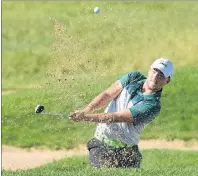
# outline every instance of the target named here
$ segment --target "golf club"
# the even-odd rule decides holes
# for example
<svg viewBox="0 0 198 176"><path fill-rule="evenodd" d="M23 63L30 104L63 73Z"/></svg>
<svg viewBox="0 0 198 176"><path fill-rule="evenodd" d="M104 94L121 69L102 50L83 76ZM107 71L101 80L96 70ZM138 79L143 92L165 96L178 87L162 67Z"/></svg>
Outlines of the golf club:
<svg viewBox="0 0 198 176"><path fill-rule="evenodd" d="M43 112L45 108L43 107L45 106L38 104L40 105L37 105L35 109L35 113L43 115L44 115L59 116L69 118L69 114L65 114L52 112Z"/></svg>

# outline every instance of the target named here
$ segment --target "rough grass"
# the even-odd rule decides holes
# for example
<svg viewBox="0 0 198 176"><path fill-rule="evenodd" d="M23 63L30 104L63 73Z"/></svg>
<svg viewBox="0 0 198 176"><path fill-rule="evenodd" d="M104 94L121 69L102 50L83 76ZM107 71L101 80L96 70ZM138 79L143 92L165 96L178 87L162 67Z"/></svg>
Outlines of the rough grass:
<svg viewBox="0 0 198 176"><path fill-rule="evenodd" d="M46 111L68 113L73 110L82 107L86 104L103 89L108 86L109 82L113 82L118 77L114 76L115 77L108 78L104 77L103 79L99 78L91 80L87 78L82 80L80 78L76 85L75 80L66 81L65 83L57 83L55 87L47 85L47 86L39 89L21 90L13 94L2 96L2 112L3 116L2 121L2 143L5 144L14 145L22 147L38 147L46 146L52 148L71 148L78 144L84 143L94 135L95 124L87 123L78 123L72 122L67 119L63 119L55 117L38 115L33 113L34 109L37 104L45 104ZM176 71L175 76L170 85L165 88L162 100L162 110L159 116L143 130L142 138L147 139L153 138L158 139L160 138L169 140L178 139L187 140L194 139L198 140L197 125L198 127L197 112L197 106L198 106L194 92L198 91L197 86L197 80L196 68L192 67L189 69ZM62 87L57 92L57 87L58 85ZM186 84L180 85L185 80Z"/></svg>
<svg viewBox="0 0 198 176"><path fill-rule="evenodd" d="M29 85L40 84L47 79L55 79L65 78L75 75L87 74L90 76L94 73L96 73L108 76L117 73L123 73L133 69L140 69L146 72L151 62L158 57L168 57L173 60L177 68L197 64L196 59L197 45L197 21L196 14L198 10L197 2L96 2L2 2L2 9L2 84L3 89L13 89L26 87ZM93 9L96 5L101 7L101 14L93 14Z"/></svg>
<svg viewBox="0 0 198 176"><path fill-rule="evenodd" d="M198 4L194 2L96 2L101 7L101 13L96 15L92 13L95 2L2 2L2 90L16 90L16 93L2 96L2 143L24 147L40 147L45 146L53 148L70 148L80 143L85 143L94 133L95 124L75 123L71 122L66 119L59 119L47 116L37 116L32 114L37 104L44 104L47 111L62 112L68 112L85 106L95 96L114 82L120 75L132 70L138 70L146 74L152 61L161 56L171 58L175 65L175 74L170 85L164 88L162 100L162 112L143 132L142 138L161 138L171 140L177 138L187 140L194 138L198 140L197 95L197 49L198 45L197 18Z"/></svg>

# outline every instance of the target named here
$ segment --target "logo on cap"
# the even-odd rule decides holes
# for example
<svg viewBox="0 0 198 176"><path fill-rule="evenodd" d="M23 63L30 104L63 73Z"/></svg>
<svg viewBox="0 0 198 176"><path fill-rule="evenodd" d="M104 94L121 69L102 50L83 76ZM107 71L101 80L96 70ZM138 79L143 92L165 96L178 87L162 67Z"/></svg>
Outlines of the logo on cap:
<svg viewBox="0 0 198 176"><path fill-rule="evenodd" d="M160 64L165 65L163 66L167 67L167 64L161 62Z"/></svg>

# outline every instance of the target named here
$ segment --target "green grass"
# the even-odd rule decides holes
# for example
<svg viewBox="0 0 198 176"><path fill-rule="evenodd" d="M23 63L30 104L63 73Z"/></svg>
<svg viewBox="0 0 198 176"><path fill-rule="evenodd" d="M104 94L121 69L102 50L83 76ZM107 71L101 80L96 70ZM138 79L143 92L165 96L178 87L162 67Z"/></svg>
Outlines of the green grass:
<svg viewBox="0 0 198 176"><path fill-rule="evenodd" d="M20 90L14 94L6 95L2 97L2 143L5 144L14 145L22 147L42 147L42 146L59 149L60 148L71 148L78 144L85 143L93 136L96 124L87 123L78 123L72 122L67 119L63 119L55 117L38 115L34 114L33 113L35 106L40 103L45 105L46 111L53 112L59 112L68 113L75 108L77 109L84 106L86 104L96 95L105 88L109 86L109 82L113 82L117 77L113 76L109 78L97 79L90 80L90 78L79 80L76 85L75 80L69 80L66 82L57 83L55 87L48 85L45 87L39 89L25 90ZM198 105L196 96L194 92L198 91L197 85L198 83L197 79L196 68L192 67L189 69L177 70L171 84L165 88L162 100L162 110L159 116L145 128L142 135L142 139L158 138L170 140L177 139L187 140L194 139L198 140L197 125L198 127L197 112ZM58 85L63 86L57 92L56 88ZM185 80L186 84L181 84Z"/></svg>
<svg viewBox="0 0 198 176"><path fill-rule="evenodd" d="M198 104L197 99L198 84L197 63L197 51L198 43L197 18L198 4L194 2L98 2L97 6L101 7L101 13L96 15L91 12L96 5L96 2L2 2L2 90L16 90L16 93L2 96L2 143L23 147L71 148L80 143L86 143L89 138L93 136L95 124L75 123L68 120L45 116L39 116L32 114L36 105L40 103L45 105L47 111L62 112L68 112L83 107L95 96L110 85L121 75L132 70L139 70L146 74L151 62L158 57L168 57L174 62L176 71L170 85L164 88L162 100L162 110L159 116L144 130L142 138L159 138L171 140L177 138L187 140L194 138L198 140L197 128L198 124L197 111Z"/></svg>
<svg viewBox="0 0 198 176"><path fill-rule="evenodd" d="M143 138L164 138L169 140L173 140L177 138L185 140L189 140L193 138L198 139L197 131L198 121L197 115L198 113L198 103L196 93L198 90L197 86L198 80L197 67L188 67L177 70L173 79L172 80L171 84L164 88L162 100L162 109L160 115L152 122L148 128L146 128L143 134Z"/></svg>
<svg viewBox="0 0 198 176"><path fill-rule="evenodd" d="M29 2L2 2L2 9L2 85L3 89L13 89L27 87L36 84L42 84L43 80L64 77L68 77L75 74L80 75L88 72L90 77L92 73L108 75L127 72L132 69L140 69L146 72L151 62L160 56L172 58L177 68L197 64L196 59L197 45L197 21L196 14L198 10L198 5L194 2L122 2ZM96 4L101 7L101 13L96 15L92 13ZM47 72L53 76L51 78Z"/></svg>
<svg viewBox="0 0 198 176"><path fill-rule="evenodd" d="M73 175L81 176L101 175L108 176L117 175L121 176L128 175L151 176L155 175L162 176L167 176L171 175L180 176L184 176L188 175L195 176L198 171L198 152L187 151L183 152L179 151L163 150L144 150L143 153L143 161L140 169L95 169L90 167L86 156L82 157L76 157L68 158L48 164L39 168L32 169L23 171L3 171L3 176L16 176L29 175L27 176L35 175L39 175L46 176L53 175L57 176L60 175L75 176Z"/></svg>

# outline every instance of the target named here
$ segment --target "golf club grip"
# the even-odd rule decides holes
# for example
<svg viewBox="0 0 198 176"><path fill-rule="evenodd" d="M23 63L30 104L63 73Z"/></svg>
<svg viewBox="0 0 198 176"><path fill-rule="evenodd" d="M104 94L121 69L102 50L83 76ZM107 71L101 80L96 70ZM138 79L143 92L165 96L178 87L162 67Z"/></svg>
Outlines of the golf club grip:
<svg viewBox="0 0 198 176"><path fill-rule="evenodd" d="M46 115L57 116L69 118L69 114L63 114L50 112L41 112L41 114Z"/></svg>

